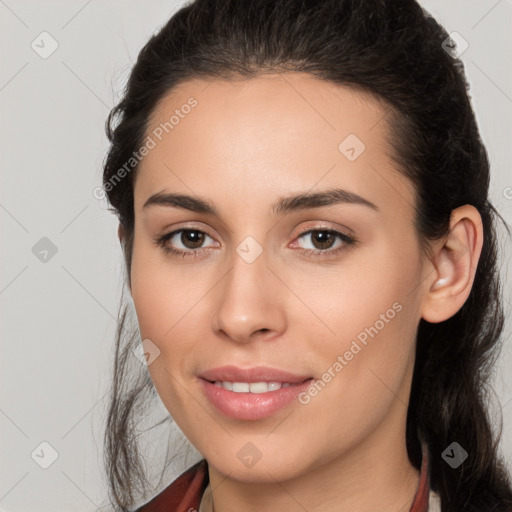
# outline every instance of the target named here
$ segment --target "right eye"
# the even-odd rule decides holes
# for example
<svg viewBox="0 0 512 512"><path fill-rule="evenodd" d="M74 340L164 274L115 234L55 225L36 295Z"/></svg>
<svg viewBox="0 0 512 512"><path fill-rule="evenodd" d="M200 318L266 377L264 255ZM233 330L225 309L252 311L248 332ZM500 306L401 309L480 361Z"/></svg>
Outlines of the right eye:
<svg viewBox="0 0 512 512"><path fill-rule="evenodd" d="M207 237L213 240L208 234L203 231L196 229L179 229L158 237L155 241L166 253L184 257L187 256L192 256L196 257L205 250L201 246ZM182 244L183 248L179 248L179 244ZM178 248L174 247L178 244Z"/></svg>

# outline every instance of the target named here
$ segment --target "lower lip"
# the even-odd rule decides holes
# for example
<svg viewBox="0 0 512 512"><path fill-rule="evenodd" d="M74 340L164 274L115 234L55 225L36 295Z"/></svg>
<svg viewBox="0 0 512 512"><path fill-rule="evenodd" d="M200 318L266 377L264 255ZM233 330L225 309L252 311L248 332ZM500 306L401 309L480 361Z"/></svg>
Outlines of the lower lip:
<svg viewBox="0 0 512 512"><path fill-rule="evenodd" d="M264 393L240 393L227 390L212 383L200 377L201 384L205 394L210 401L220 412L229 417L244 420L257 420L265 418L275 413L295 400L299 394L307 389L313 380L312 378L307 380L302 383L293 385Z"/></svg>

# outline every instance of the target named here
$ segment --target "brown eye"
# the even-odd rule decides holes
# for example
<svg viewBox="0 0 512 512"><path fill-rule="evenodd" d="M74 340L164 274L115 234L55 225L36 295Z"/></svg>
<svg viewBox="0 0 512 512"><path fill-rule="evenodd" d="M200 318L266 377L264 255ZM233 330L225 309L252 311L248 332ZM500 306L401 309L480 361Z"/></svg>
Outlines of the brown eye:
<svg viewBox="0 0 512 512"><path fill-rule="evenodd" d="M301 247L307 252L318 253L325 252L327 253L334 252L339 248L353 244L355 241L353 238L348 236L343 233L333 230L321 229L313 229L301 234L298 239L305 239L309 238L311 241L310 245L313 247ZM341 240L337 247L334 248L337 239Z"/></svg>
<svg viewBox="0 0 512 512"><path fill-rule="evenodd" d="M159 246L163 248L165 252L184 256L191 255L196 256L203 250L203 246L206 238L213 240L208 234L200 230L194 229L180 229L164 235L156 239L155 241Z"/></svg>
<svg viewBox="0 0 512 512"><path fill-rule="evenodd" d="M179 239L182 244L188 249L195 249L200 248L204 241L205 237L205 233L197 230L182 230Z"/></svg>
<svg viewBox="0 0 512 512"><path fill-rule="evenodd" d="M326 231L313 231L312 234L311 239L315 248L321 250L330 249L335 242L336 238L332 232Z"/></svg>

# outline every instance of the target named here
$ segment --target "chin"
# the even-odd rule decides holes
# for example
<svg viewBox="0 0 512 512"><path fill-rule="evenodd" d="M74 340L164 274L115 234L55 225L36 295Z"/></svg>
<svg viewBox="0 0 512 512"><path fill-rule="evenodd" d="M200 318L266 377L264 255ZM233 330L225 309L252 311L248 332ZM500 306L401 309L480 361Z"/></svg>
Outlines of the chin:
<svg viewBox="0 0 512 512"><path fill-rule="evenodd" d="M209 465L230 478L241 482L266 484L278 481L285 481L297 477L307 470L308 465L305 462L303 455L298 451L294 453L288 451L285 457L277 454L272 450L268 450L272 455L266 456L262 453L261 458L244 461L245 454L250 452L251 448L241 449L242 454L235 452L230 456L214 454L210 459L207 454L205 457Z"/></svg>

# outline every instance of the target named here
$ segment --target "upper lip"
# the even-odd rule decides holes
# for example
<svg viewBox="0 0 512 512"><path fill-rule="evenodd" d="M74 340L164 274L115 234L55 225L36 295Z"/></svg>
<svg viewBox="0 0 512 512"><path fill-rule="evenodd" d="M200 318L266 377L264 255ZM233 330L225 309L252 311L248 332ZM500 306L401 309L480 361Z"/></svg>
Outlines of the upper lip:
<svg viewBox="0 0 512 512"><path fill-rule="evenodd" d="M312 377L310 376L293 374L287 371L274 368L261 366L250 368L240 368L230 365L209 369L199 374L199 377L212 382L217 381L240 382L254 383L259 382L277 382L295 384L301 383Z"/></svg>

